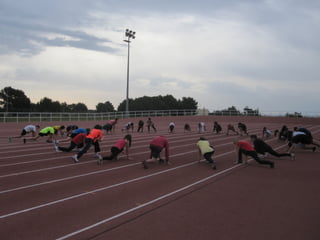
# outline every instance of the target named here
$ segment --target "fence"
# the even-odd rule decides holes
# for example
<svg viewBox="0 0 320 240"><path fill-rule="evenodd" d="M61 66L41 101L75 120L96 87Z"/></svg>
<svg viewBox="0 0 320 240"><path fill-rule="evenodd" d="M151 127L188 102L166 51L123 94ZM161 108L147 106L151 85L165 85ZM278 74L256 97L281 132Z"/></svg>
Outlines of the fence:
<svg viewBox="0 0 320 240"><path fill-rule="evenodd" d="M117 118L120 119L129 118L150 117L173 116L182 116L205 115L234 116L276 116L299 117L320 117L320 113L310 113L289 114L285 112L275 112L253 113L234 111L215 111L211 112L200 109L196 110L161 110L139 111L131 111L127 114L124 112L111 112L99 113L95 112L79 113L70 113L62 112L58 113L36 112L0 112L0 122L25 122L66 121L91 121L108 120Z"/></svg>
<svg viewBox="0 0 320 240"><path fill-rule="evenodd" d="M153 110L151 111L132 111L127 114L126 112L112 112L98 113L94 112L80 113L69 113L63 112L64 113L59 113L35 112L0 112L0 122L32 122L55 121L91 121L108 120L117 118L120 119L129 118L148 117L171 116L189 116L196 115L196 110Z"/></svg>

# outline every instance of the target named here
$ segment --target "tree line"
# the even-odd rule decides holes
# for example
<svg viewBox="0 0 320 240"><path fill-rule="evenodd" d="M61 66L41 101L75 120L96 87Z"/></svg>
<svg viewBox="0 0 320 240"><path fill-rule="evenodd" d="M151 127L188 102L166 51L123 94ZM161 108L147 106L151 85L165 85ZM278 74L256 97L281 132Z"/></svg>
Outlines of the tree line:
<svg viewBox="0 0 320 240"><path fill-rule="evenodd" d="M125 111L126 99L121 102L116 110L111 102L107 101L97 104L95 110L89 110L85 103L78 103L68 104L64 102L55 101L47 97L43 97L38 103L32 103L29 97L28 98L22 90L6 87L0 91L0 111L5 112L86 112L91 111L100 112L104 112ZM184 97L181 99L177 99L171 95L162 96L160 95L152 97L146 96L133 99L129 99L129 107L130 111L149 110L159 110L182 109L198 109L198 104L196 100L190 97Z"/></svg>

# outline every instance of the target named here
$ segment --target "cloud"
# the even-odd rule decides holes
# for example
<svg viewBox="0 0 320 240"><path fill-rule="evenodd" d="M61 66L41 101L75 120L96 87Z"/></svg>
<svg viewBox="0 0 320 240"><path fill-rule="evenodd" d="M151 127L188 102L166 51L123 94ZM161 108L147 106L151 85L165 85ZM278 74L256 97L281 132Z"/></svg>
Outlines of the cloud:
<svg viewBox="0 0 320 240"><path fill-rule="evenodd" d="M313 102L319 101L316 91L319 87L319 41L320 31L318 27L320 22L318 1L303 2L290 0L278 1L271 0L221 1L204 0L196 1L145 1L83 0L55 1L33 0L28 1L2 0L0 4L0 75L2 82L25 90L34 96L44 93L47 85L55 82L53 98L84 100L93 109L98 102L111 101L116 107L125 97L127 61L127 45L123 42L125 29L130 28L138 33L130 46L130 97L134 98L146 95L171 94L178 98L185 96L194 97L200 105L212 109L223 108L237 104L241 107L256 105L265 109L317 109Z"/></svg>

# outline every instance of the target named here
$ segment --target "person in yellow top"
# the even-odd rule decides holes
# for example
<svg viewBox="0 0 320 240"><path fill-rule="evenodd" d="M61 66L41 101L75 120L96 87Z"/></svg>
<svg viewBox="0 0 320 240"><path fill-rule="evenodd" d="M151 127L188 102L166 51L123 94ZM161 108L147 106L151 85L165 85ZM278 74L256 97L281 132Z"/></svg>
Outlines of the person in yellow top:
<svg viewBox="0 0 320 240"><path fill-rule="evenodd" d="M56 126L53 126L54 130L55 130L55 134L58 135L59 132L62 137L64 135L64 131L65 127L64 125L60 125Z"/></svg>
<svg viewBox="0 0 320 240"><path fill-rule="evenodd" d="M101 158L101 156L99 154L100 150L100 146L99 143L102 139L103 138L102 127L101 125L95 125L94 129L92 129L85 139L85 145L82 150L72 157L74 161L75 162L79 162L79 158L88 151L92 144L95 148L95 153L97 157Z"/></svg>
<svg viewBox="0 0 320 240"><path fill-rule="evenodd" d="M201 160L203 156L211 165L213 169L216 169L216 163L212 158L213 153L214 155L215 149L210 144L210 143L206 138L202 137L201 136L198 142L197 141L197 145L199 152L199 163Z"/></svg>

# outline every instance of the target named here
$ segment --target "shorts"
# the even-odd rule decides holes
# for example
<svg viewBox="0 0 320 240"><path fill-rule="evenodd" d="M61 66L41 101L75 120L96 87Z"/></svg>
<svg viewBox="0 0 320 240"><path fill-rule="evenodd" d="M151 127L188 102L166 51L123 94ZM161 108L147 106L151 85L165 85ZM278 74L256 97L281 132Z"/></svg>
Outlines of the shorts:
<svg viewBox="0 0 320 240"><path fill-rule="evenodd" d="M38 135L42 137L44 136L48 136L50 133L51 132L43 133L40 132Z"/></svg>
<svg viewBox="0 0 320 240"><path fill-rule="evenodd" d="M151 145L150 144L151 153L151 157L154 158L159 158L160 154L162 150L162 148L157 146Z"/></svg>
<svg viewBox="0 0 320 240"><path fill-rule="evenodd" d="M292 137L291 141L293 142L291 143L299 144L297 143L308 144L312 144L313 140L313 139L309 137L311 136L304 135L300 134L302 135L297 135L293 137Z"/></svg>
<svg viewBox="0 0 320 240"><path fill-rule="evenodd" d="M23 136L27 134L27 132L24 128L21 133L21 136Z"/></svg>

